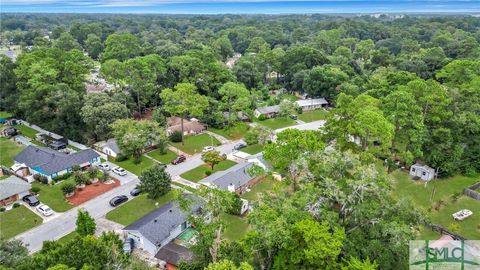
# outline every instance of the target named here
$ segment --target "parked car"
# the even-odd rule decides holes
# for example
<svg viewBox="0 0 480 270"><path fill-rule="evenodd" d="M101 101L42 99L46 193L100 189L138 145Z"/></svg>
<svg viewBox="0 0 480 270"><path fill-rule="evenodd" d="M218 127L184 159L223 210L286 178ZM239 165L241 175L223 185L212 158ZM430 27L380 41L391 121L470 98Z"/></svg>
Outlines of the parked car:
<svg viewBox="0 0 480 270"><path fill-rule="evenodd" d="M122 168L117 166L118 167L115 167L111 170L118 175L123 176L127 175L127 171L126 170Z"/></svg>
<svg viewBox="0 0 480 270"><path fill-rule="evenodd" d="M134 245L134 241L133 238L127 238L124 240L123 247L123 252L127 254L130 254L132 251Z"/></svg>
<svg viewBox="0 0 480 270"><path fill-rule="evenodd" d="M298 118L298 116L296 115L290 115L290 118L293 120L297 120Z"/></svg>
<svg viewBox="0 0 480 270"><path fill-rule="evenodd" d="M205 146L202 151L204 153L215 150L216 149L212 146Z"/></svg>
<svg viewBox="0 0 480 270"><path fill-rule="evenodd" d="M130 191L130 195L134 196L138 196L141 192L141 190L137 187L135 188Z"/></svg>
<svg viewBox="0 0 480 270"><path fill-rule="evenodd" d="M104 171L109 171L111 169L109 165L110 164L104 163L97 165L98 168Z"/></svg>
<svg viewBox="0 0 480 270"><path fill-rule="evenodd" d="M40 204L40 201L33 195L27 195L23 197L22 200L27 203L31 206L36 206Z"/></svg>
<svg viewBox="0 0 480 270"><path fill-rule="evenodd" d="M36 209L38 212L45 216L50 216L54 214L54 212L51 208L44 204L41 204L37 206Z"/></svg>
<svg viewBox="0 0 480 270"><path fill-rule="evenodd" d="M117 196L111 199L109 203L112 207L115 207L127 201L128 201L128 197L125 195L119 195L121 196Z"/></svg>
<svg viewBox="0 0 480 270"><path fill-rule="evenodd" d="M187 158L183 155L180 155L172 161L171 164L176 165L185 161L186 159Z"/></svg>
<svg viewBox="0 0 480 270"><path fill-rule="evenodd" d="M234 147L235 150L239 150L243 148L247 147L247 144L243 142L238 142L240 143L237 143Z"/></svg>

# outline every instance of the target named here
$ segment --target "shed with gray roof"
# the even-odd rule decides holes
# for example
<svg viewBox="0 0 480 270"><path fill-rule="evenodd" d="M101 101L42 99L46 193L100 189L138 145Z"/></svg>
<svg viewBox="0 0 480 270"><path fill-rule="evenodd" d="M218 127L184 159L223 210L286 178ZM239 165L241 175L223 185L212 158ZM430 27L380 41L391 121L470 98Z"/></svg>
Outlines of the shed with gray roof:
<svg viewBox="0 0 480 270"><path fill-rule="evenodd" d="M254 185L264 177L262 176L257 176L250 174L249 169L256 163L250 162L246 162L244 163L240 163L226 170L217 172L199 181L199 183L209 187L217 188L222 190L240 193L244 193L246 190Z"/></svg>
<svg viewBox="0 0 480 270"><path fill-rule="evenodd" d="M29 190L31 189L31 185L25 181L16 176L12 176L0 181L0 206L4 206L8 205L17 201L23 197L29 194Z"/></svg>

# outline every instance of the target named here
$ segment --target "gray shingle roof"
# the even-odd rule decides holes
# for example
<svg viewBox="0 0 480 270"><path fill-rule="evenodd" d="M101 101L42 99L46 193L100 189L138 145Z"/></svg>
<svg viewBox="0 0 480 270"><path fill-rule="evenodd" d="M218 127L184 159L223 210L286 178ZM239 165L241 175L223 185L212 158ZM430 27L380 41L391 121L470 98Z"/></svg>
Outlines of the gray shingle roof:
<svg viewBox="0 0 480 270"><path fill-rule="evenodd" d="M172 230L186 221L189 214L181 210L176 202L170 202L165 205L149 213L138 220L134 223L127 226L123 230L134 230L140 233L154 245L158 245L167 238ZM200 210L203 204L203 202L198 197L194 197L194 204L190 207L192 213Z"/></svg>
<svg viewBox="0 0 480 270"><path fill-rule="evenodd" d="M199 183L204 184L214 184L218 188L222 190L228 190L228 186L231 184L235 185L236 188L244 185L256 176L248 174L248 169L254 164L250 162L246 163L240 163L224 171L220 171L213 174L199 181Z"/></svg>
<svg viewBox="0 0 480 270"><path fill-rule="evenodd" d="M278 105L273 105L275 106L271 106L261 107L257 108L258 111L263 114L278 113L280 110L280 106Z"/></svg>
<svg viewBox="0 0 480 270"><path fill-rule="evenodd" d="M53 174L69 168L75 165L80 165L100 156L94 150L90 149L81 150L81 151L69 154L62 153L48 148L30 145L17 155L14 160L19 163L23 163L29 167L47 175Z"/></svg>
<svg viewBox="0 0 480 270"><path fill-rule="evenodd" d="M158 251L158 253L154 256L157 258L171 264L178 265L180 261L190 262L193 260L194 254L187 248L183 246L177 244L173 242L170 242Z"/></svg>
<svg viewBox="0 0 480 270"><path fill-rule="evenodd" d="M15 176L11 176L3 180L0 180L0 200L2 200L11 196L28 191L31 187L31 185L25 181Z"/></svg>
<svg viewBox="0 0 480 270"><path fill-rule="evenodd" d="M108 139L106 142L106 146L107 146L116 153L120 153L120 149L117 144L115 139L113 137L112 139Z"/></svg>

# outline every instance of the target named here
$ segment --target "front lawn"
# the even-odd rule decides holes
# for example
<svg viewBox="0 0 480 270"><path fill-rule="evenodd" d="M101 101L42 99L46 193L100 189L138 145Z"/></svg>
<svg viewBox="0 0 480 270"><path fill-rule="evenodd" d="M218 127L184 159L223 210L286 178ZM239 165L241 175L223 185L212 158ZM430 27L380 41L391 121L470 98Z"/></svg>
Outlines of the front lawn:
<svg viewBox="0 0 480 270"><path fill-rule="evenodd" d="M178 156L173 152L167 149L166 149L164 154L161 153L159 149L157 149L147 153L147 155L153 158L162 163L167 164L168 164Z"/></svg>
<svg viewBox="0 0 480 270"><path fill-rule="evenodd" d="M225 160L218 163L220 164L215 165L213 172L208 164L204 164L197 167L180 175L180 177L193 182L197 182L206 177L207 177L206 172L208 171L212 171L212 173L225 170L235 165L236 163L230 160Z"/></svg>
<svg viewBox="0 0 480 270"><path fill-rule="evenodd" d="M21 206L2 213L0 213L0 238L5 239L11 238L32 228L39 225L43 222L42 218L37 215L30 210L26 206Z"/></svg>
<svg viewBox="0 0 480 270"><path fill-rule="evenodd" d="M273 190L275 185L276 183L277 185L277 181L272 178L274 177L268 176L267 177L252 187L250 191L245 193L241 195L242 198L248 200L250 203L259 199L262 193Z"/></svg>
<svg viewBox="0 0 480 270"><path fill-rule="evenodd" d="M37 186L40 190L38 193L38 199L43 203L49 206L56 212L64 212L74 207L74 206L69 203L65 198L61 188L62 185L67 182L75 183L72 177L58 184L54 185L47 185L37 182L32 182L32 188Z"/></svg>
<svg viewBox="0 0 480 270"><path fill-rule="evenodd" d="M449 225L457 222L460 226L458 233L468 239L480 239L480 232L479 228L480 222L480 203L472 198L462 195L455 201L451 198L454 193L461 194L465 188L479 181L480 177L455 176L450 178L434 180L426 184L422 181L416 181L411 179L407 172L400 172L398 171L393 173L394 183L393 195L398 199L408 197L412 199L414 204L423 209L427 213L430 218L432 223L440 225L448 229ZM474 214L463 221L458 222L453 220L452 214L463 209L470 209ZM425 237L434 239L438 234L429 232L428 228L423 228L420 233L419 237ZM434 206L441 201L444 202L437 211Z"/></svg>
<svg viewBox="0 0 480 270"><path fill-rule="evenodd" d="M204 147L207 146L218 146L222 144L215 138L207 134L201 134L199 135L195 135L185 136L184 139L184 144L183 146L181 142L177 143L171 143L173 146L177 148L186 153L190 154L201 153Z"/></svg>
<svg viewBox="0 0 480 270"><path fill-rule="evenodd" d="M237 241L241 239L248 232L249 228L249 226L245 218L243 218L239 216L224 213L220 214L220 220L224 222L224 226L223 236L227 239L231 241Z"/></svg>
<svg viewBox="0 0 480 270"><path fill-rule="evenodd" d="M20 130L22 135L26 137L30 138L34 140L36 138L35 135L40 132L32 128L22 124L23 125L18 125L14 127L19 130Z"/></svg>
<svg viewBox="0 0 480 270"><path fill-rule="evenodd" d="M0 164L9 167L13 165L14 163L14 157L26 147L22 146L24 145L18 144L4 137L0 137Z"/></svg>
<svg viewBox="0 0 480 270"><path fill-rule="evenodd" d="M78 235L76 231L74 231L64 236L57 240L58 243L64 244L69 242L76 238Z"/></svg>
<svg viewBox="0 0 480 270"><path fill-rule="evenodd" d="M137 164L134 163L134 158L132 157L126 160L118 162L113 159L110 159L111 162L138 176L144 171L149 168L155 165L157 163L152 160L146 157L142 156L141 158L141 162Z"/></svg>
<svg viewBox="0 0 480 270"><path fill-rule="evenodd" d="M303 112L303 113L298 115L298 119L304 122L310 122L320 120L325 120L328 114L327 110L319 109L318 110L310 111Z"/></svg>
<svg viewBox="0 0 480 270"><path fill-rule="evenodd" d="M237 140L243 138L249 129L251 127L246 123L242 122L238 122L232 126L221 129L214 128L210 128L209 130L226 138L232 140Z"/></svg>
<svg viewBox="0 0 480 270"><path fill-rule="evenodd" d="M119 206L115 209L106 214L106 218L110 220L126 226L130 225L142 217L155 209L160 207L171 201L174 197L174 192L170 192L156 200L148 199L146 194L142 194L131 200Z"/></svg>
<svg viewBox="0 0 480 270"><path fill-rule="evenodd" d="M274 117L276 118L272 118L261 121L257 120L257 123L264 126L274 130L281 128L288 127L296 124L296 122L290 118L286 117Z"/></svg>
<svg viewBox="0 0 480 270"><path fill-rule="evenodd" d="M256 144L252 145L248 145L247 147L240 149L240 151L253 155L259 153L263 151L264 146L259 144Z"/></svg>

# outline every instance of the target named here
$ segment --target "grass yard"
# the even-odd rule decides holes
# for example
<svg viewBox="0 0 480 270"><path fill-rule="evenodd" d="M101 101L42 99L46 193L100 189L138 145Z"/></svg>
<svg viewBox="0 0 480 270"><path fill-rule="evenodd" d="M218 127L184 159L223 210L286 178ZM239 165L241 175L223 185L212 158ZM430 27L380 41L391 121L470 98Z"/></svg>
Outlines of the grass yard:
<svg viewBox="0 0 480 270"><path fill-rule="evenodd" d="M0 111L0 118L8 118L13 116L13 114L8 112L2 111Z"/></svg>
<svg viewBox="0 0 480 270"><path fill-rule="evenodd" d="M39 225L43 222L42 218L37 215L30 210L26 206L21 206L2 213L0 213L0 238L4 239L8 239L13 237L34 227Z"/></svg>
<svg viewBox="0 0 480 270"><path fill-rule="evenodd" d="M22 135L29 138L34 139L36 134L39 133L38 131L34 129L22 124L23 125L18 125L14 127L19 130L20 130Z"/></svg>
<svg viewBox="0 0 480 270"><path fill-rule="evenodd" d="M0 137L0 164L9 167L13 165L14 163L14 157L25 148L22 144L18 144L6 138L2 137Z"/></svg>
<svg viewBox="0 0 480 270"><path fill-rule="evenodd" d="M38 194L38 198L41 202L46 204L50 207L56 212L64 212L74 207L74 206L69 203L65 198L63 192L61 191L61 187L64 183L69 182L75 183L72 177L58 184L54 185L47 185L36 182L32 182L32 187L38 187L40 190Z"/></svg>
<svg viewBox="0 0 480 270"><path fill-rule="evenodd" d="M237 216L224 213L220 214L220 219L225 223L225 227L223 232L223 236L229 240L232 241L236 241L241 239L248 232L249 228L249 226L245 218L244 218Z"/></svg>
<svg viewBox="0 0 480 270"><path fill-rule="evenodd" d="M237 140L243 138L249 129L250 128L248 124L243 122L239 122L234 125L223 129L211 128L209 130L226 138L232 140Z"/></svg>
<svg viewBox="0 0 480 270"><path fill-rule="evenodd" d="M186 153L191 154L201 153L204 147L207 146L218 146L222 144L215 138L207 134L202 134L198 135L184 136L184 144L183 146L181 142L179 143L171 143L173 146L177 148Z"/></svg>
<svg viewBox="0 0 480 270"><path fill-rule="evenodd" d="M294 125L296 124L296 122L290 118L286 117L274 117L276 118L265 119L267 120L261 121L257 120L257 123L264 126L274 130Z"/></svg>
<svg viewBox="0 0 480 270"><path fill-rule="evenodd" d="M57 240L58 243L64 244L69 242L76 238L77 234L78 236L77 232L74 231L64 236Z"/></svg>
<svg viewBox="0 0 480 270"><path fill-rule="evenodd" d="M193 182L197 182L206 177L206 172L211 170L210 166L206 164L197 167L180 175L180 177ZM222 161L214 167L214 169L212 173L225 170L235 165L236 163L230 160L225 160L223 161Z"/></svg>
<svg viewBox="0 0 480 270"><path fill-rule="evenodd" d="M455 202L452 199L452 195L456 193L462 193L464 188L480 181L480 177L457 176L446 179L434 180L426 185L424 181L413 181L408 174L409 173L396 171L393 175L395 181L393 195L397 198L410 197L414 203L424 210L429 216L432 222L440 225L448 229L449 225L457 222L460 226L458 233L468 239L480 239L480 202L463 195ZM468 209L472 210L474 214L470 217L460 222L454 221L452 217L453 213L463 209ZM422 229L419 237L426 237L434 239L437 235L427 229ZM432 207L440 200L445 203L437 211Z"/></svg>
<svg viewBox="0 0 480 270"><path fill-rule="evenodd" d="M304 112L303 113L298 115L298 119L305 122L310 122L320 120L325 120L328 114L328 112L322 109L317 110Z"/></svg>
<svg viewBox="0 0 480 270"><path fill-rule="evenodd" d="M156 200L148 199L146 194L142 194L131 200L121 205L115 209L106 214L106 218L117 223L127 226L133 223L148 213L159 207L160 207L171 201L174 197L174 192L170 192Z"/></svg>
<svg viewBox="0 0 480 270"><path fill-rule="evenodd" d="M174 159L178 156L173 152L167 149L166 149L164 154L161 154L160 150L158 149L155 150L147 153L147 155L155 159L160 162L165 163L163 164L168 164Z"/></svg>
<svg viewBox="0 0 480 270"><path fill-rule="evenodd" d="M175 182L171 182L172 187L172 189L174 185L175 186L183 189L188 191L192 193L196 193L199 191L196 189L191 187Z"/></svg>
<svg viewBox="0 0 480 270"><path fill-rule="evenodd" d="M275 186L278 182L274 180L272 176L267 176L267 177L252 187L250 192L245 193L241 195L242 198L247 200L250 202L255 201L259 199L262 193L273 190Z"/></svg>
<svg viewBox="0 0 480 270"><path fill-rule="evenodd" d="M135 164L133 159L132 157L124 161L118 162L113 159L109 160L113 163L138 176L145 170L155 165L156 163L152 160L146 157L142 156L141 158L141 162L139 164Z"/></svg>
<svg viewBox="0 0 480 270"><path fill-rule="evenodd" d="M240 149L240 151L253 155L259 153L263 151L264 146L259 144L256 144L252 145L248 145L247 147Z"/></svg>

